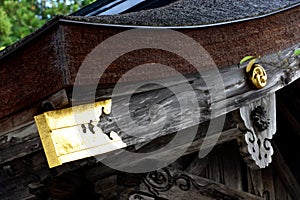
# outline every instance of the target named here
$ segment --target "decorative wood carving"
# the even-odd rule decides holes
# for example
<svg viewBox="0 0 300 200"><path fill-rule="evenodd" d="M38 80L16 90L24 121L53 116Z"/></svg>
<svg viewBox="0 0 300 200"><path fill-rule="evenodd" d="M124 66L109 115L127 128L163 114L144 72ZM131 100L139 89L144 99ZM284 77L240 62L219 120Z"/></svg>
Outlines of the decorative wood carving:
<svg viewBox="0 0 300 200"><path fill-rule="evenodd" d="M151 196L146 194L142 194L136 193L137 194L132 194L129 198L129 200L156 200L157 198ZM164 199L160 198L158 199L162 200Z"/></svg>
<svg viewBox="0 0 300 200"><path fill-rule="evenodd" d="M118 134L112 131L108 133L101 129L101 118L102 114L109 114L111 110L111 100L107 100L92 104L88 104L59 110L49 111L35 117L36 124L39 132L42 143L47 159L50 168L58 166L64 163L80 159L105 153L126 147L126 145L119 136Z"/></svg>
<svg viewBox="0 0 300 200"><path fill-rule="evenodd" d="M170 199L174 200L179 199L195 199L193 200L202 199L228 199L232 200L237 199L258 200L262 198L256 196L248 193L236 190L231 189L224 185L198 176L187 174L178 170L168 168L164 168L159 170L152 172L146 174L143 179L143 184L140 185L140 192L134 194L129 198L130 200L137 199L149 199L163 200Z"/></svg>
<svg viewBox="0 0 300 200"><path fill-rule="evenodd" d="M245 132L244 136L239 138L238 139L242 156L251 168L264 168L268 166L272 161L273 149L270 141L275 133L276 131L276 108L275 93L272 93L239 109L240 114L242 121L242 126L240 126L240 129Z"/></svg>

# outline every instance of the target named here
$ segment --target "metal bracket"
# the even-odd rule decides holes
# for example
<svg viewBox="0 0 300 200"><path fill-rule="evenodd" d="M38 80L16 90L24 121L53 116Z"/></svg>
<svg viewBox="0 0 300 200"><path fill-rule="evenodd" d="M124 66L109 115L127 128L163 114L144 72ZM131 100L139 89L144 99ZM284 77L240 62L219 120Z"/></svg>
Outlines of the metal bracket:
<svg viewBox="0 0 300 200"><path fill-rule="evenodd" d="M60 165L64 163L106 153L114 150L123 148L127 146L122 140L118 134L112 131L108 135L101 127L101 116L104 114L110 114L112 105L111 100L104 101L58 110L49 111L35 117L36 123L43 146L47 159L50 168Z"/></svg>

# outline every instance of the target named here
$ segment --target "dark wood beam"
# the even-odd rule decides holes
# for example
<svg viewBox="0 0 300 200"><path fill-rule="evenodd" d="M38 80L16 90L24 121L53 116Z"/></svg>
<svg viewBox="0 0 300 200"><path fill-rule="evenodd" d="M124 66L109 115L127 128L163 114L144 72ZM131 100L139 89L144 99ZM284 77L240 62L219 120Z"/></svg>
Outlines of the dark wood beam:
<svg viewBox="0 0 300 200"><path fill-rule="evenodd" d="M36 103L34 103L27 108L15 113L13 113L5 117L0 119L0 136L4 135L11 131L16 130L25 125L33 120L33 117L37 115L50 110L59 109L64 107L68 107L69 101L66 90L63 89L53 94L49 97L44 99L40 102Z"/></svg>
<svg viewBox="0 0 300 200"><path fill-rule="evenodd" d="M143 181L140 187L142 192L146 193L151 194L160 198L176 200L183 199L193 199L197 200L209 198L216 199L233 199L258 200L263 200L263 198L254 195L249 193L238 190L231 189L224 185L214 181L198 176L192 175L175 169L165 168L167 169L162 169L155 172L150 172L151 176L147 174ZM157 176L164 177L163 181L156 181Z"/></svg>
<svg viewBox="0 0 300 200"><path fill-rule="evenodd" d="M280 150L275 143L272 143L273 149L274 149L274 153L273 158L274 156L273 163L274 167L281 179L284 184L287 188L294 200L295 199L300 199L300 189L299 191L300 186L292 172L289 167L283 156L281 155Z"/></svg>
<svg viewBox="0 0 300 200"><path fill-rule="evenodd" d="M251 90L245 80L244 69L238 69L233 67L222 70L221 73L225 86L226 99L219 99L219 101L211 102L208 93L209 89L204 84L202 80L196 77L189 79L192 86L197 95L197 100L199 103L199 110L188 106L188 109L182 112L180 107L176 103L178 98L187 99L191 96L188 91L184 91L176 96L166 88L151 90L149 88L143 92L137 93L131 97L130 108L130 113L124 113L123 109L126 105L126 94L115 98L112 105L113 112L121 114L118 116L113 116L107 115L101 124L104 132L109 133L112 131L119 132L120 130L116 123L118 122L124 125L126 130L121 130L121 139L129 146L140 144L151 141L159 137L171 134L180 130L184 130L225 114L234 110L269 93L274 92L297 79L300 77L300 73L298 69L291 68L289 69L283 69L275 67L266 66L269 79L266 87L260 90ZM25 148L29 152L33 152L41 148L36 128L32 121L29 123L1 133L0 141L1 139L0 149L6 149L5 151L9 151L15 148L18 149L13 156L4 152L0 157L1 163L6 162L14 158L26 155ZM158 127L154 128L152 127L144 128L143 138L134 138L127 134L127 130L130 134L135 135L138 130L132 129L133 125L138 124L149 124L149 106L156 104L161 106L151 110L153 116L160 116L160 107L163 106L166 112L167 120L164 128ZM124 116L134 117L132 121L124 124L122 121ZM156 117L152 119L152 123L160 123L161 117ZM182 85L179 84L175 85L169 85L180 91ZM273 58L277 59L275 54L265 58L265 62ZM294 47L285 51L286 55L293 51ZM200 114L200 120L196 119L191 116ZM212 115L210 111L213 107L216 112ZM34 116L25 115L24 118L29 119ZM22 118L22 113L20 113L16 117ZM6 148L9 143L10 150Z"/></svg>
<svg viewBox="0 0 300 200"><path fill-rule="evenodd" d="M281 115L283 115L285 119L289 122L289 124L295 132L296 133L300 136L300 126L299 119L298 121L287 107L282 101L280 98L277 100L278 107Z"/></svg>

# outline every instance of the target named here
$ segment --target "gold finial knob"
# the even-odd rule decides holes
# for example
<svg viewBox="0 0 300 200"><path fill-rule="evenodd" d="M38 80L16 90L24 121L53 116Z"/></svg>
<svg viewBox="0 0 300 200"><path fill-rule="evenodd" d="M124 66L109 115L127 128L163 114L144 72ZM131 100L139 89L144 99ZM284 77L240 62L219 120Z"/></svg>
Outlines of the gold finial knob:
<svg viewBox="0 0 300 200"><path fill-rule="evenodd" d="M267 82L267 75L265 69L260 65L256 63L254 63L251 67L250 71L247 72L249 77L249 78L254 86L258 89L260 89L266 86Z"/></svg>

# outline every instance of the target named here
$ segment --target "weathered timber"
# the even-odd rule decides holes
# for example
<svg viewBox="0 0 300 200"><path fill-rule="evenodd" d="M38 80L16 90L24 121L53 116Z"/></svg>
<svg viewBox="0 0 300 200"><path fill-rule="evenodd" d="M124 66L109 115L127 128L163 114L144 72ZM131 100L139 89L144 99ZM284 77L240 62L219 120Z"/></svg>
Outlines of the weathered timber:
<svg viewBox="0 0 300 200"><path fill-rule="evenodd" d="M126 133L133 135L144 136L141 138L136 138L137 141L144 141L151 140L151 137L163 136L170 132L175 132L201 123L225 114L247 104L259 99L263 96L276 91L300 77L299 69L295 68L283 69L275 67L265 66L269 77L268 84L264 89L258 90L251 90L247 84L242 70L231 68L227 68L222 75L225 85L225 90L227 98L223 100L222 99L217 102L211 102L210 96L206 93L211 89L202 86L203 80L199 79L195 80L191 85L194 91L184 91L180 84L157 90L138 94L131 96L129 105L126 96L113 98L112 107L113 114L118 112L119 116L106 116L112 121L102 125L103 129L107 132L113 131L117 132L121 131L121 137L125 138ZM167 114L166 129L161 129L157 127L149 127L144 129L143 132L147 132L147 136L135 131L132 127L139 125L146 125L150 123L149 110L151 107L151 123L161 124L161 106ZM195 91L199 104L199 110L193 107L183 110L178 106L177 99L189 99ZM175 88L183 91L175 96L170 89ZM196 116L201 113L199 122L192 117ZM123 127L120 129L116 129L115 123ZM125 110L130 106L130 114ZM214 99L220 99L222 96L218 96ZM289 82L284 82L287 78ZM289 50L288 53L294 50Z"/></svg>
<svg viewBox="0 0 300 200"><path fill-rule="evenodd" d="M245 136L238 138L238 143L239 141L241 155L251 168L264 168L268 166L272 161L272 157L273 151L270 141L272 140L273 136L276 132L276 106L275 93L271 93L257 101L249 104L240 108L240 113L242 120L240 127L246 127Z"/></svg>
<svg viewBox="0 0 300 200"><path fill-rule="evenodd" d="M11 131L20 129L20 126L24 126L27 123L32 121L34 116L50 110L59 109L68 105L69 104L69 100L66 93L66 90L60 90L60 91L54 94L38 103L32 105L27 109L22 110L16 113L12 113L12 114L0 119L0 136L6 134Z"/></svg>
<svg viewBox="0 0 300 200"><path fill-rule="evenodd" d="M263 185L262 174L261 170L254 169L248 168L247 167L247 172L248 188L248 192L249 192L256 195L256 196L263 197L264 187Z"/></svg>
<svg viewBox="0 0 300 200"><path fill-rule="evenodd" d="M118 125L122 125L123 129L120 131L126 134L127 131L132 134L143 135L144 140L146 135L150 136L147 140L152 140L150 135L155 137L158 135L162 136L163 135L170 130L173 132L184 129L222 115L234 110L246 104L254 101L267 94L274 92L300 77L300 74L298 68L293 68L283 69L275 67L265 66L269 77L268 84L264 89L258 90L251 90L247 84L243 74L243 70L239 70L233 67L225 70L221 72L225 87L226 99L215 102L211 102L209 93L207 93L211 89L203 86L203 80L197 79L191 83L194 91L184 91L180 84L156 90L138 94L131 96L130 104L128 104L126 96L113 98L112 107L113 113L117 113L120 115L118 116L107 117L112 120L103 126L106 132L114 131L119 131L114 125L115 121ZM151 131L148 129L141 130L146 134L137 133L131 128L136 126L136 124L149 124L149 110L151 107L151 115L153 116L152 123L161 123L161 107L163 107L165 112L171 117L165 123L169 125L164 129L156 128L151 127ZM199 109L192 108L185 110L183 110L178 106L177 99L189 99L195 91L197 93L197 100L200 104ZM176 95L175 96L171 91L173 87L182 92ZM190 117L198 114L201 113L200 120L195 120ZM125 110L130 106L130 114ZM215 99L220 99L221 97L216 96ZM211 113L209 112L213 109L215 112ZM288 79L287 83L282 81ZM127 120L132 117L134 120Z"/></svg>
<svg viewBox="0 0 300 200"><path fill-rule="evenodd" d="M185 172L196 176L200 176L202 172L204 171L208 164L212 159L215 155L215 150L214 150L211 152L205 157L201 159L198 156L195 158L194 159L184 171Z"/></svg>
<svg viewBox="0 0 300 200"><path fill-rule="evenodd" d="M13 160L33 153L42 150L42 146L36 126L33 122L31 122L19 130L11 132L7 135L0 137L0 141L2 141L0 144L0 164L3 164ZM233 140L242 133L235 128L233 123L232 125L232 120L228 120L225 124L224 130L219 138L218 133L214 133L206 138L207 142L203 148L209 148L214 146L217 139L219 139L216 144L220 144L228 141ZM136 152L147 152L155 150L165 145L174 137L175 133L171 133L163 138L156 137L159 140L148 141L147 140L148 144L142 148L141 148ZM198 133L193 143L191 144L185 154L189 154L198 151L203 142L208 126L207 122L199 127ZM177 145L165 152L161 156L167 156L178 149L185 147L189 147L185 145L187 144L177 144ZM121 160L125 159L123 163L125 166L129 166L135 162L139 162L135 160L130 161L123 158ZM123 141L129 143L133 145L140 145L139 143L135 143L132 138L128 138ZM145 156L144 160L149 159L153 159L150 155L150 157ZM118 153L118 151L116 151L111 153L113 154ZM109 152L107 155L110 156Z"/></svg>
<svg viewBox="0 0 300 200"><path fill-rule="evenodd" d="M17 130L10 132L7 134L0 137L1 145L0 149L1 151L0 162L2 163L6 162L28 155L41 149L42 149L42 146L36 126L32 121L24 126Z"/></svg>
<svg viewBox="0 0 300 200"><path fill-rule="evenodd" d="M167 168L164 168L146 175L140 187L142 192L148 193L161 198L178 200L185 199L230 199L234 200L235 199L260 200L264 199L255 195L237 190L231 189L222 184L197 176L185 173L181 171Z"/></svg>
<svg viewBox="0 0 300 200"><path fill-rule="evenodd" d="M220 167L223 175L222 176L222 183L228 187L234 189L243 191L243 174L242 167L244 163L239 153L238 152L238 146L236 140L227 143L223 145L224 150L223 151L219 151L219 153L221 157L221 161Z"/></svg>
<svg viewBox="0 0 300 200"><path fill-rule="evenodd" d="M192 86L197 94L197 99L200 103L201 111L191 108L181 113L180 107L176 103L176 98L188 98L189 94L185 91L177 97L166 88L158 89L151 91L139 93L131 97L131 107L130 111L134 117L132 122L139 124L140 123L149 123L148 108L149 105L159 104L164 107L170 117L167 121L170 125L161 130L160 128L148 130L144 130L145 134L143 138L133 139L129 137L126 141L126 135L126 131L122 130L121 136L124 141L128 142L127 146L152 140L158 137L191 127L215 117L220 116L250 102L254 101L271 92L273 92L296 80L300 75L298 68L286 68L282 69L277 67L265 66L269 77L268 83L266 87L260 90L252 90L246 83L243 69L238 69L234 67L221 70L222 77L225 85L225 91L227 99L217 102L210 102L209 93L207 95L208 88L205 87L203 81L195 77L194 81L189 79ZM112 108L116 112L121 114L118 116L106 116L107 120L103 120L102 128L106 132L114 131L119 132L119 127L114 123L118 120L121 120L124 116L128 117L128 113L124 113L121 109L127 106L124 102L126 98L122 96L119 96L113 101ZM200 120L193 121L190 116L201 113ZM282 52L286 56L298 46L295 46ZM278 54L273 54L266 58L265 57L265 62L271 59L276 59ZM132 123L125 123L125 128L127 127L132 134ZM158 107L151 111L154 116L159 113L159 107ZM212 117L209 111L213 108L218 111ZM171 86L172 87L180 88L180 84ZM2 136L7 137L10 133L8 132ZM183 120L179 120L178 116L182 116ZM15 138L21 137L16 133ZM27 153L21 152L23 154ZM280 58L284 59L285 57Z"/></svg>
<svg viewBox="0 0 300 200"><path fill-rule="evenodd" d="M287 107L282 101L283 100L279 100L278 103L278 107L280 111L280 113L291 123L289 123L292 128L293 128L296 134L297 132L300 136L300 126L299 119L297 120Z"/></svg>
<svg viewBox="0 0 300 200"><path fill-rule="evenodd" d="M262 194L265 199L270 199L268 200L275 199L274 179L273 176L273 167L272 165L265 169L262 169L262 180L264 189L263 190L263 194Z"/></svg>
<svg viewBox="0 0 300 200"><path fill-rule="evenodd" d="M52 23L52 25L39 32L35 37L31 39L30 45L22 45L26 41L22 41L19 48L13 48L13 53L0 58L0 67L1 65L0 76L2 81L0 85L1 91L0 97L1 101L0 114L0 119L8 115L26 108L47 98L53 94L63 89L63 85L65 85L64 71L65 66L60 57L59 51L62 47L61 34L59 29L57 23Z"/></svg>
<svg viewBox="0 0 300 200"><path fill-rule="evenodd" d="M300 189L299 191L300 186L297 180L291 171L283 157L280 152L280 150L275 143L273 143L274 153L274 167L277 172L278 172L278 176L280 177L283 182L285 186L288 190L293 199L300 199Z"/></svg>
<svg viewBox="0 0 300 200"><path fill-rule="evenodd" d="M66 18L56 18L39 31L17 44L0 53L0 64L1 68L0 77L2 81L0 98L1 100L0 118L30 106L33 102L37 102L56 92L73 84L79 68L86 57L95 47L106 39L116 34L129 29L122 27L110 27L96 22L95 23ZM218 67L227 67L239 62L242 57L256 52L261 55L265 55L275 52L299 42L300 38L299 34L293 34L299 32L299 22L298 15L300 7L298 6L280 13L259 19L219 26L189 29L180 29L179 31L191 37L201 44L208 52L216 63ZM173 67L183 74L193 73L196 70L183 59L177 59L179 56L165 52L163 54L158 50L149 55L148 51L135 51L121 57L115 61L99 83L115 83L126 71L139 64L148 63L161 63ZM150 77L161 78L170 77L173 73L158 70L146 77L142 74L137 74L129 80L133 81L137 81L144 77L147 79ZM86 77L86 85L91 79L91 77ZM130 59L133 55L135 59ZM11 73L11 77L6 75ZM99 77L95 77L98 81Z"/></svg>

